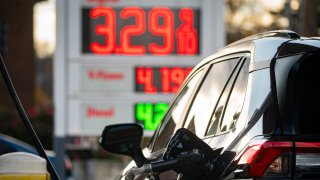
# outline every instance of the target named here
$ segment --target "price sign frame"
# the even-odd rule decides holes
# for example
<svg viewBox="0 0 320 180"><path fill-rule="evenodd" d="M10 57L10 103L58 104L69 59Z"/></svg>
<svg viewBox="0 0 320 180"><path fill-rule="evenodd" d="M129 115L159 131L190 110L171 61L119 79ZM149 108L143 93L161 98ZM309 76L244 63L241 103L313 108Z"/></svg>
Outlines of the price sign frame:
<svg viewBox="0 0 320 180"><path fill-rule="evenodd" d="M166 93L159 91L152 93L147 93L137 90L137 81L135 73L137 67L150 67L162 69L164 73L170 73L172 68L187 67L194 67L199 61L223 47L225 42L224 37L223 2L208 0L111 0L77 0L60 2L64 7L56 7L64 12L65 20L57 26L60 34L57 40L57 44L63 45L64 49L58 48L56 54L56 68L61 68L60 75L55 75L55 86L61 86L59 97L56 97L57 106L56 134L75 136L95 136L100 135L104 126L115 123L136 122L135 112L136 104L143 103L150 103L154 105L158 103L170 103L176 91L168 88L175 88L182 82L180 75L176 79L176 84L163 83L168 85ZM194 26L198 39L190 38L190 42L197 41L198 45L179 46L179 33L183 32L184 24L188 24L191 16L199 19ZM120 25L105 20L113 16L120 22L125 23L130 19L135 23ZM107 34L110 29L116 30L109 39ZM177 24L173 28L165 23L175 22ZM89 38L87 33L95 33L94 38ZM114 40L111 50L106 46ZM139 36L145 38L145 43L138 40ZM138 27L140 23L145 23L145 27ZM118 33L122 34L126 39L121 39ZM94 126L89 127L88 122L92 122ZM146 131L148 137L153 131ZM83 27L84 22L91 27ZM91 116L86 116L85 112L89 112ZM105 121L99 119L105 115ZM146 39L151 34L153 39ZM171 45L168 41L174 41ZM63 132L57 128L63 128ZM66 77L61 79L62 74ZM57 69L55 73L59 73Z"/></svg>

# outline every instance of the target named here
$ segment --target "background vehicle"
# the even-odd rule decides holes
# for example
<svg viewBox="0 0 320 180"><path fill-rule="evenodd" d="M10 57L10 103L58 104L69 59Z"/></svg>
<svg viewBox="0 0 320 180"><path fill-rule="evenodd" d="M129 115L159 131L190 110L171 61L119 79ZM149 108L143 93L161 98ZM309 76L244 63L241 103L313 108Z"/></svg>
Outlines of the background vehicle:
<svg viewBox="0 0 320 180"><path fill-rule="evenodd" d="M0 155L13 152L25 152L34 154L38 155L38 153L36 149L34 147L27 143L17 139L13 137L2 134L0 134ZM72 163L69 157L65 155L64 162L66 170L66 175L67 179L73 179L72 168ZM55 155L54 151L48 150L46 150L46 153L51 162L54 164L55 160Z"/></svg>
<svg viewBox="0 0 320 180"><path fill-rule="evenodd" d="M320 102L319 76L320 58L320 40L315 38L304 38L291 31L271 31L246 38L231 44L215 54L205 59L195 67L186 80L173 101L162 122L147 147L143 151L144 157L140 155L140 147L131 146L124 150L110 144L124 142L120 145L140 143L141 135L137 129L130 125L125 125L120 128L116 127L106 127L106 132L103 133L101 142L108 151L132 156L138 167L145 172L153 171L142 164L150 164L153 168L156 162L162 162L162 168L168 167L165 172L161 171L160 179L174 179L181 175L176 174L170 160L165 156L173 143L176 139L172 137L178 129L183 128L195 134L211 147L213 152L218 152L218 156L208 160L210 167L206 172L201 172L196 168L185 171L191 174L204 173L206 178L200 179L320 179L320 130L317 104ZM136 164L132 162L124 170L119 179L123 177ZM189 153L189 148L184 151L180 150L180 157ZM149 175L141 174L140 180ZM117 136L118 132L123 132L121 136ZM123 127L127 128L126 132L122 131ZM188 175L181 178L188 179Z"/></svg>

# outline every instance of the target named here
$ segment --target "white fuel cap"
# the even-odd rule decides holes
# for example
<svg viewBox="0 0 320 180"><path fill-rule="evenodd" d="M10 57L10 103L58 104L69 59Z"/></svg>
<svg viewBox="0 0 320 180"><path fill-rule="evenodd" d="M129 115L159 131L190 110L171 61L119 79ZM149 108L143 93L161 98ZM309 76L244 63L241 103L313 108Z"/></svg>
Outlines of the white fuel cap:
<svg viewBox="0 0 320 180"><path fill-rule="evenodd" d="M47 173L46 163L45 159L33 154L22 152L12 152L14 153L9 153L1 155L0 158L0 174L43 174Z"/></svg>

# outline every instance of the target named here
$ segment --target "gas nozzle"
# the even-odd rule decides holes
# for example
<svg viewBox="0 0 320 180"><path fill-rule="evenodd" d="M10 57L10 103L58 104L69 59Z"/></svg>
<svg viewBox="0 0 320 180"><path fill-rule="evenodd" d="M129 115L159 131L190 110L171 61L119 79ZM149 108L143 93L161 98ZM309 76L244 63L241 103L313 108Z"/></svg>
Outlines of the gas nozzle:
<svg viewBox="0 0 320 180"><path fill-rule="evenodd" d="M214 150L207 144L191 132L186 129L182 128L176 131L176 132L168 144L167 149L162 158L162 160L153 162L144 165L140 168L133 168L128 172L126 176L127 180L133 179L137 175L144 173L152 173L155 179L159 179L160 173L167 171L172 170L182 176L184 180L201 179L205 179L208 172L211 172L212 168L212 163L220 153L222 149L218 149Z"/></svg>
<svg viewBox="0 0 320 180"><path fill-rule="evenodd" d="M154 175L155 179L158 179L159 174L166 171L171 170L173 170L179 174L185 174L187 170L188 171L189 171L195 167L193 166L201 167L202 170L205 169L207 170L210 169L210 164L207 159L197 152L200 152L197 150L193 150L188 153L186 153L183 155L175 159L165 160L156 161L149 164L145 164L141 167L140 168L134 167L129 170L125 177L125 180L132 180L137 176L146 173L151 173Z"/></svg>
<svg viewBox="0 0 320 180"><path fill-rule="evenodd" d="M136 177L134 176L140 175L144 173L148 173L152 172L152 169L151 164L144 164L144 165L138 168L136 167L131 168L126 174L125 176L125 180L132 180Z"/></svg>

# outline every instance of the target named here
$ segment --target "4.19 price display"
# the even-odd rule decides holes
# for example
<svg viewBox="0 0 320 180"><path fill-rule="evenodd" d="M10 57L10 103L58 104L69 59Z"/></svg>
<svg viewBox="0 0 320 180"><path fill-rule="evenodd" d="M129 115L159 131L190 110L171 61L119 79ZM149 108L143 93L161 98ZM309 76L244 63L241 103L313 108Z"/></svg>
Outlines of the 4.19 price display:
<svg viewBox="0 0 320 180"><path fill-rule="evenodd" d="M135 91L138 92L142 92L147 94L162 93L166 94L169 93L175 93L177 92L187 76L191 71L193 67L178 67L180 66L172 67L163 66L161 67L136 67L135 70Z"/></svg>
<svg viewBox="0 0 320 180"><path fill-rule="evenodd" d="M177 8L162 7L146 8L142 8L137 6L120 8L116 8L105 6L99 6L91 8L82 8L82 52L104 55L116 54L117 55L143 55L147 54L158 55L169 55L173 54L184 55L199 55L199 10L187 7Z"/></svg>

